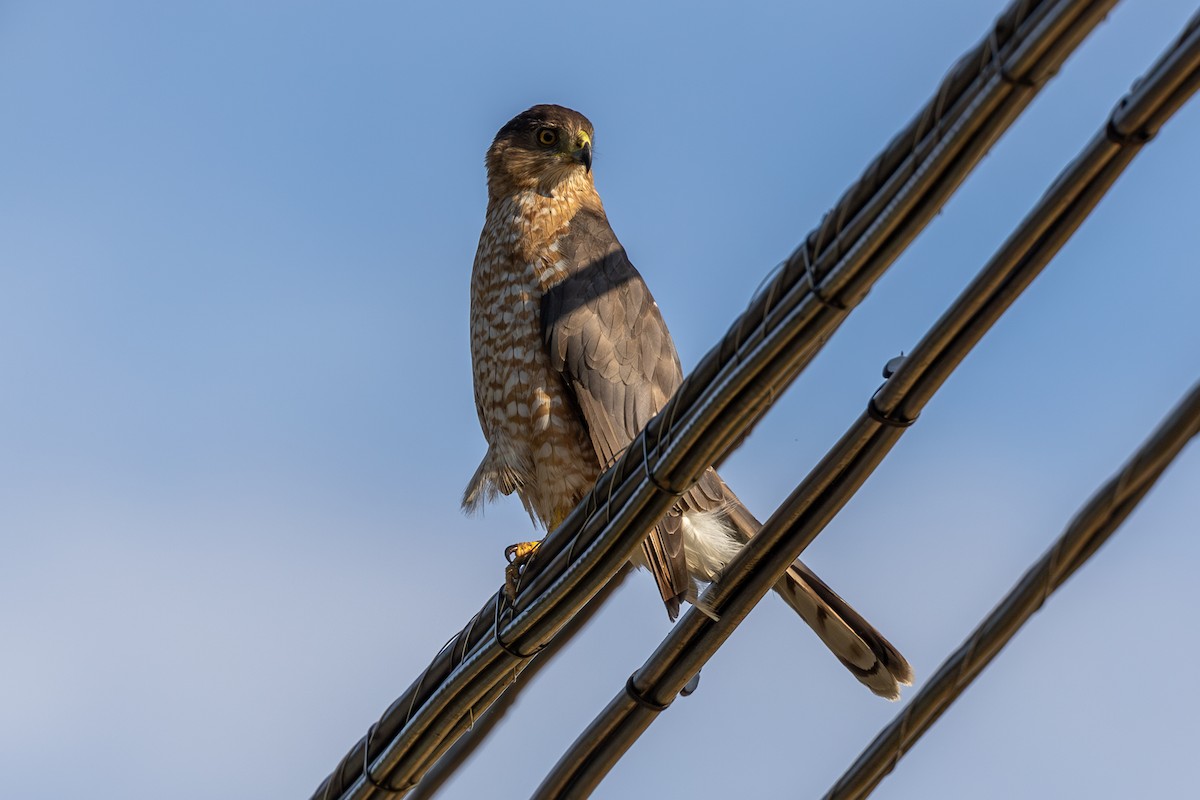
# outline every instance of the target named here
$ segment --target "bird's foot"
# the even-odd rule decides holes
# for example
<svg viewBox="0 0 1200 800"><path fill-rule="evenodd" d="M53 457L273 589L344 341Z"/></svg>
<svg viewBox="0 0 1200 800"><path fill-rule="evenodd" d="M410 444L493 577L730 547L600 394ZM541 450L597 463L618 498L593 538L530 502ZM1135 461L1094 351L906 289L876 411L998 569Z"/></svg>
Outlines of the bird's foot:
<svg viewBox="0 0 1200 800"><path fill-rule="evenodd" d="M522 568L530 562L540 545L542 541L530 541L511 545L505 549L504 554L508 562L505 571L505 586L506 594L510 602L515 602L518 583Z"/></svg>

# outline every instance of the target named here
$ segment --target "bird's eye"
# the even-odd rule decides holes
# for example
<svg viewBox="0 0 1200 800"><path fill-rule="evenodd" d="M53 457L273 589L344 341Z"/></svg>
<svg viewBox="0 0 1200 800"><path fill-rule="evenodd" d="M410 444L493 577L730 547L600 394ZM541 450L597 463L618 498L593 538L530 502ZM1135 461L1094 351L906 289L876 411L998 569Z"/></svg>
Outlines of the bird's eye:
<svg viewBox="0 0 1200 800"><path fill-rule="evenodd" d="M558 135L554 130L547 128L542 128L537 131L536 136L538 142L545 146L552 146L558 141Z"/></svg>

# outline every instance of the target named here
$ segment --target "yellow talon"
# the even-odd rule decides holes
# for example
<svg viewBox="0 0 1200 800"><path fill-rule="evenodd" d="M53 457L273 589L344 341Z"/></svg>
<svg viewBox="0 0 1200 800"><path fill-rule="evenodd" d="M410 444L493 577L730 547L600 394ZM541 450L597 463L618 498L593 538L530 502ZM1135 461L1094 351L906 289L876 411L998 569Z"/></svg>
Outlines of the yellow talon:
<svg viewBox="0 0 1200 800"><path fill-rule="evenodd" d="M518 563L525 564L540 545L542 541L530 541L511 545L505 549L505 557L511 563Z"/></svg>
<svg viewBox="0 0 1200 800"><path fill-rule="evenodd" d="M540 541L518 543L507 547L504 552L505 557L509 562L505 570L505 591L510 602L515 602L517 587L522 568L528 563L536 552L541 543Z"/></svg>

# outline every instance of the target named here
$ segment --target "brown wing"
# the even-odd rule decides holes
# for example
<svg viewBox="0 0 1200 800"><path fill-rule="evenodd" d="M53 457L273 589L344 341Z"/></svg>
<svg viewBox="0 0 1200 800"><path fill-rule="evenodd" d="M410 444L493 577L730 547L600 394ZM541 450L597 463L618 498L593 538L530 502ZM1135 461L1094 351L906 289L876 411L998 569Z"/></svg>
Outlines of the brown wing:
<svg viewBox="0 0 1200 800"><path fill-rule="evenodd" d="M559 250L570 274L542 297L542 323L551 363L563 376L574 395L601 465L608 467L675 392L683 378L677 353L656 303L601 212L582 210L576 215L567 234L559 240ZM673 619L690 586L682 543L680 507L675 509L649 534L644 545L645 556Z"/></svg>

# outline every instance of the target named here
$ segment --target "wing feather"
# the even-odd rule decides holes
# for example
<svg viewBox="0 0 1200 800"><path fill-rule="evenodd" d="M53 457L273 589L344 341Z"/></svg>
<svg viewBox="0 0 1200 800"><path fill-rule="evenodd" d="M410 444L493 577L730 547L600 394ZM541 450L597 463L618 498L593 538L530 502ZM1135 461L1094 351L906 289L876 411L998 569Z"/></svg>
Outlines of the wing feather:
<svg viewBox="0 0 1200 800"><path fill-rule="evenodd" d="M574 394L599 461L610 465L673 394L683 379L680 363L659 308L600 211L582 210L558 245L569 271L566 277L547 291L542 302L543 331L554 368L559 371ZM680 509L675 509L648 535L644 548L647 563L672 614L690 587L682 542Z"/></svg>

